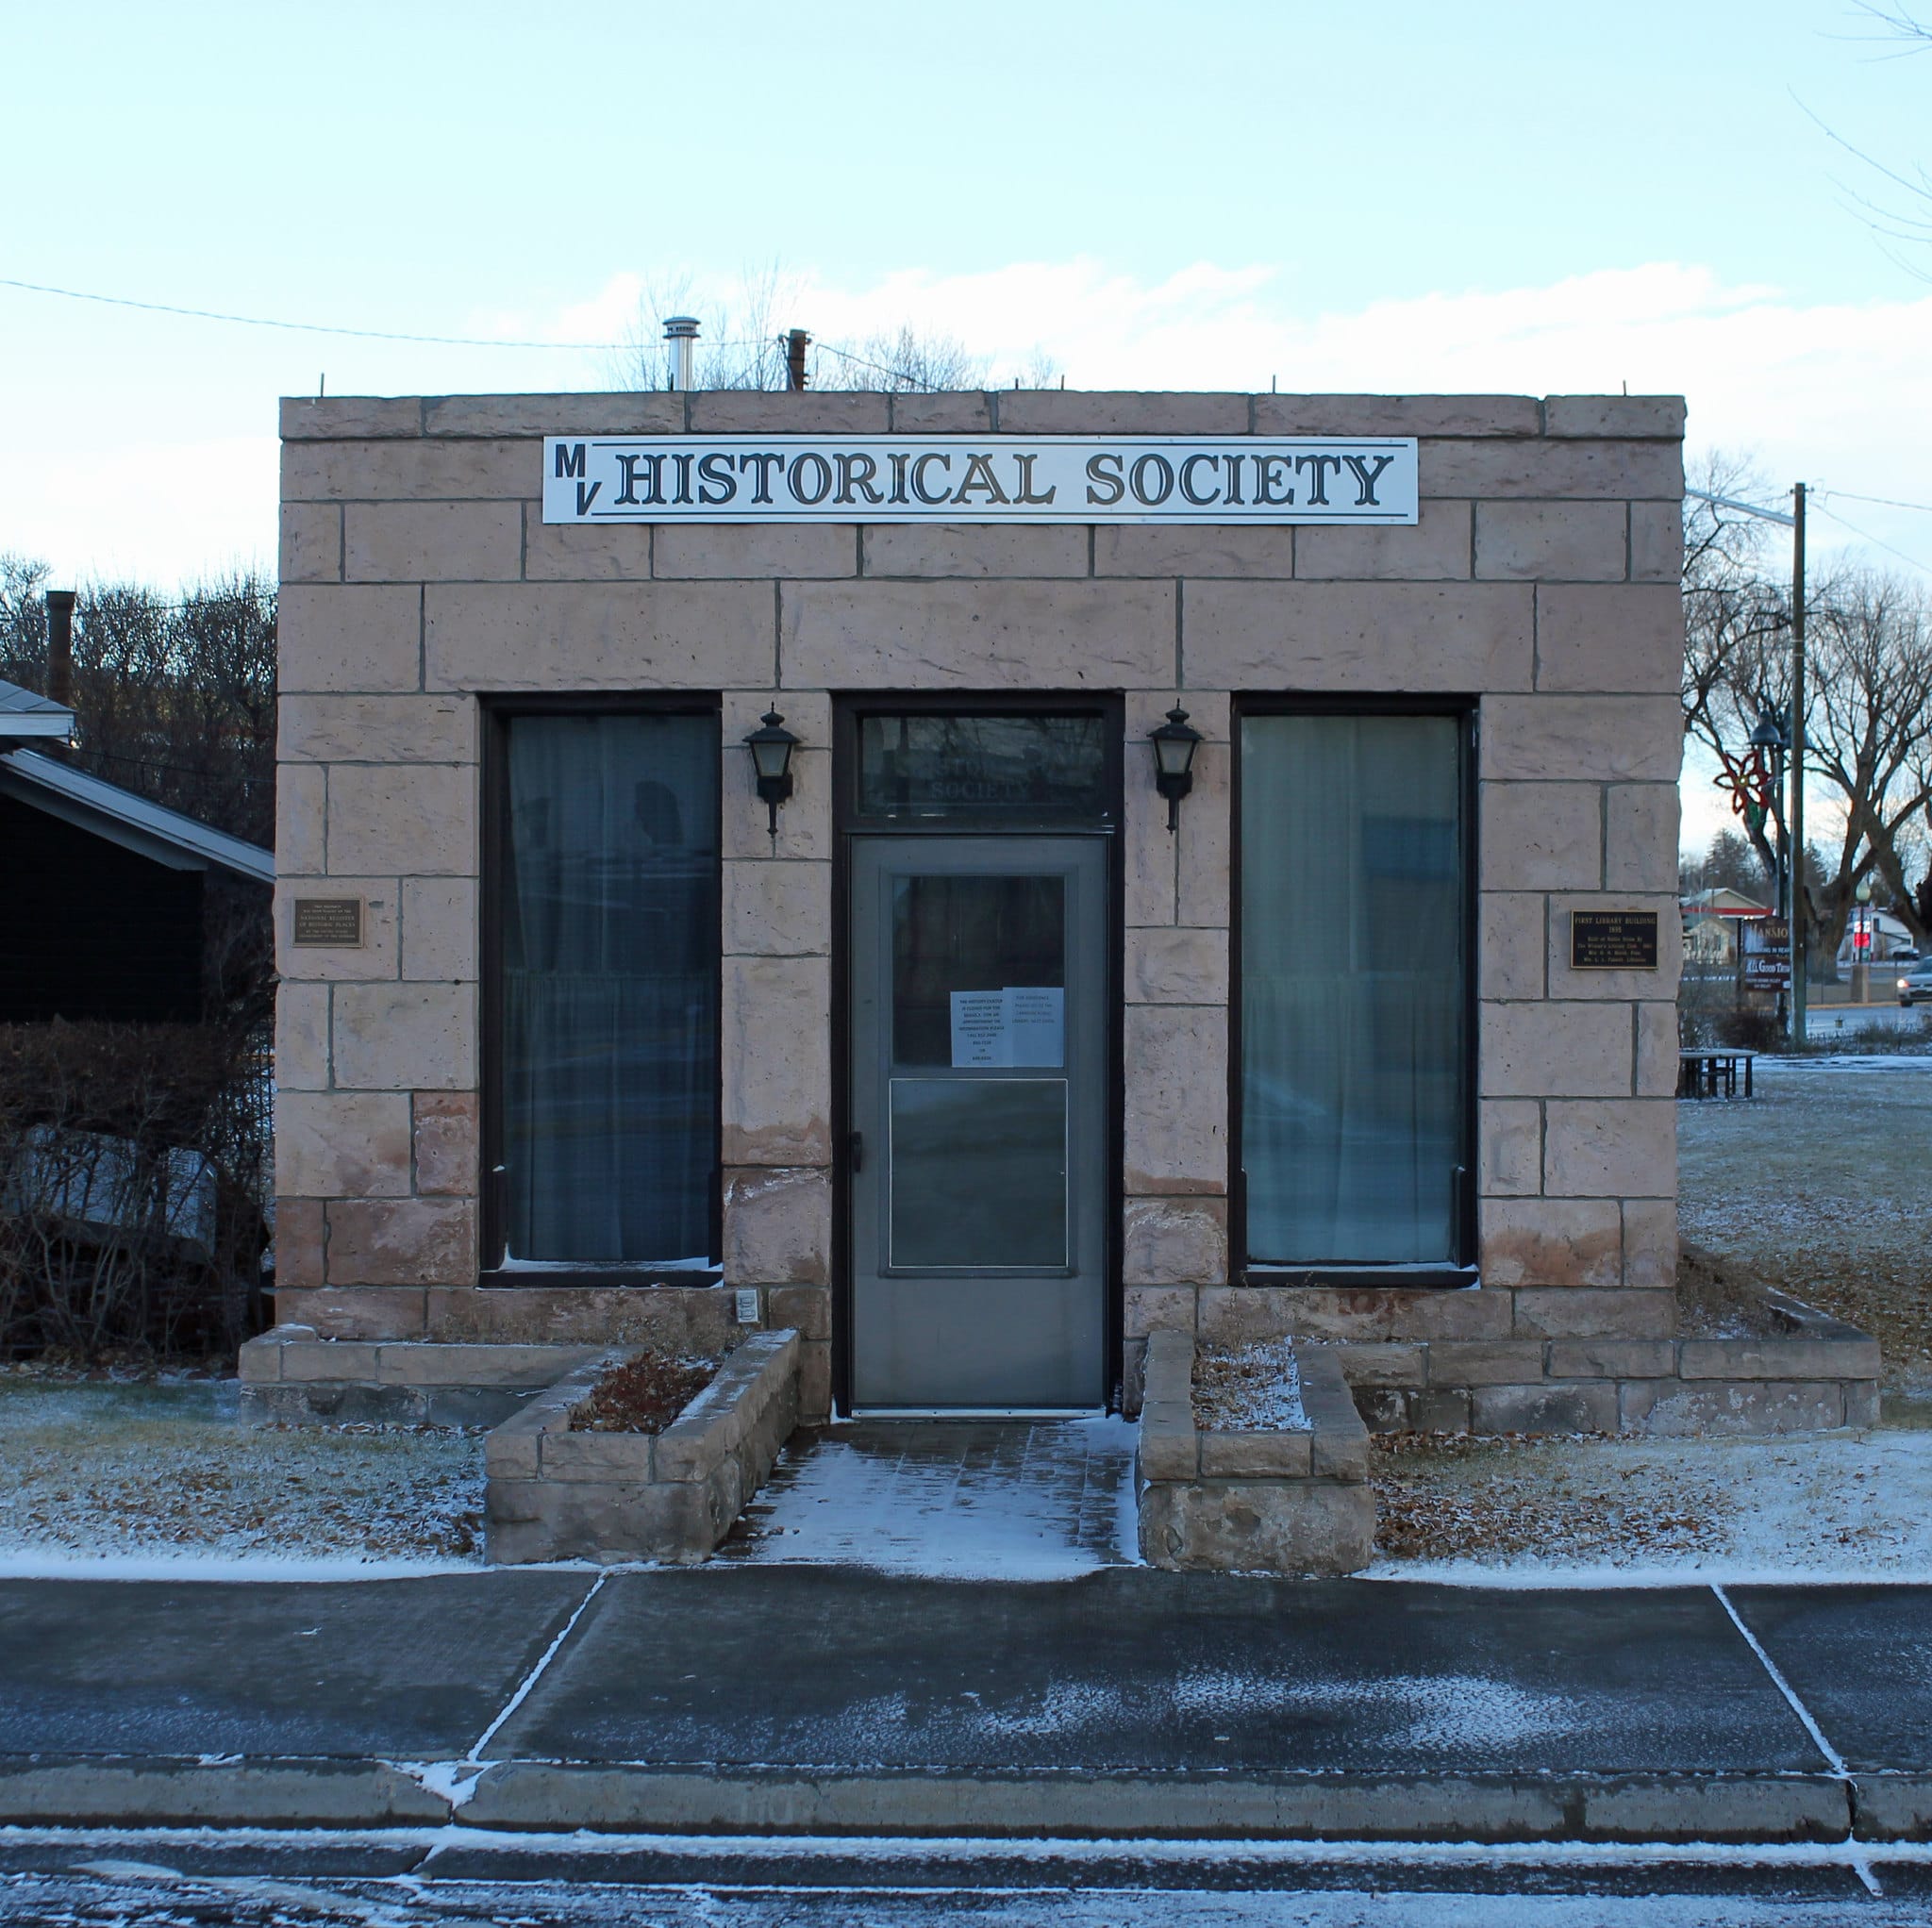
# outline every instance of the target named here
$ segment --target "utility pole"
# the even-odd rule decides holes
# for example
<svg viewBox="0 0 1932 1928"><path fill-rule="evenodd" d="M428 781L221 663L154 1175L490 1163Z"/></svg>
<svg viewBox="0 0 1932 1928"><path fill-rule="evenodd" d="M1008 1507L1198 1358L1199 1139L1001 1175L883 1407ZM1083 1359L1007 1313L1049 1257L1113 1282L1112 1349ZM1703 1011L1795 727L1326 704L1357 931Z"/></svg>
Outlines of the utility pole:
<svg viewBox="0 0 1932 1928"><path fill-rule="evenodd" d="M1806 744L1806 485L1800 481L1793 488L1792 678L1789 734L1790 743L1790 798L1789 815L1791 847L1789 928L1791 989L1791 1042L1802 1048L1807 1040L1806 851L1804 823Z"/></svg>
<svg viewBox="0 0 1932 1928"><path fill-rule="evenodd" d="M808 383L806 351L811 338L806 330L792 327L785 336L788 386L791 391L804 391Z"/></svg>

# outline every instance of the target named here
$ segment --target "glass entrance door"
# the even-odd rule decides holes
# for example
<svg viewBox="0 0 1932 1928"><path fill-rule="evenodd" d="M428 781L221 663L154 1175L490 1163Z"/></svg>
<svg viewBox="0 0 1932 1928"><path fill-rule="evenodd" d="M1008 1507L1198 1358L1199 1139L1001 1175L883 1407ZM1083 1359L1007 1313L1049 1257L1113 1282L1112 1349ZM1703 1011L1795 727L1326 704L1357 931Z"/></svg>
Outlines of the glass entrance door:
<svg viewBox="0 0 1932 1928"><path fill-rule="evenodd" d="M851 1222L854 1404L869 1408L1064 1409L1099 1406L1105 1398L1105 848L1099 838L888 837L855 840L851 897Z"/></svg>

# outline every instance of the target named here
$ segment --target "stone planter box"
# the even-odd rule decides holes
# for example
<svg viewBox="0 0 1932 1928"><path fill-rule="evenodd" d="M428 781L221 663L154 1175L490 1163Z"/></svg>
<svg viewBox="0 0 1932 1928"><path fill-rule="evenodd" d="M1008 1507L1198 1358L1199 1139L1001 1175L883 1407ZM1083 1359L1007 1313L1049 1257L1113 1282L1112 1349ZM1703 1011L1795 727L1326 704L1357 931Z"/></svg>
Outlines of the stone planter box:
<svg viewBox="0 0 1932 1928"><path fill-rule="evenodd" d="M798 1420L800 1343L797 1332L787 1329L752 1336L726 1358L708 1386L660 1434L572 1431L571 1415L607 1369L628 1355L609 1352L577 1368L490 1435L487 1443L487 1555L493 1565L572 1559L695 1564L707 1559L770 1471Z"/></svg>
<svg viewBox="0 0 1932 1928"><path fill-rule="evenodd" d="M1148 1337L1138 1463L1140 1551L1150 1564L1170 1570L1262 1572L1299 1577L1330 1576L1357 1571L1373 1558L1374 1499L1368 1482L1368 1436L1336 1359L1325 1348L1295 1348L1307 1430L1281 1432L1202 1431L1195 1426L1192 1403L1193 1340L1190 1333L1160 1329Z"/></svg>

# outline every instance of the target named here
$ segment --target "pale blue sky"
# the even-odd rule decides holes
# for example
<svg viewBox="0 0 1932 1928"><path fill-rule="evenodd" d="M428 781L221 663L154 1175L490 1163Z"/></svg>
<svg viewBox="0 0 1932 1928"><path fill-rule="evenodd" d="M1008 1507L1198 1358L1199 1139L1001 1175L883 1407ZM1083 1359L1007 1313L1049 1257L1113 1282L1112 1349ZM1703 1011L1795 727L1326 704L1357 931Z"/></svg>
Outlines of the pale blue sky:
<svg viewBox="0 0 1932 1928"><path fill-rule="evenodd" d="M1683 391L1692 446L1756 455L1767 490L1821 484L1820 556L1865 532L1874 562L1932 564L1932 515L1851 500L1853 494L1932 501L1932 247L1905 266L1889 258L1852 197L1889 193L1809 113L1898 168L1932 163L1932 53L1900 58L1854 0L1620 0L1620 4L1150 4L993 0L964 6L327 4L62 5L13 8L0 41L8 79L0 276L172 304L370 329L583 341L635 328L642 287L693 277L691 304L710 318L747 269L780 262L791 279L781 318L836 342L910 322L958 336L1009 375L1043 349L1073 386ZM0 547L46 557L67 579L126 572L166 584L274 555L275 397L287 392L403 392L605 386L609 359L592 351L435 347L241 328L0 290Z"/></svg>

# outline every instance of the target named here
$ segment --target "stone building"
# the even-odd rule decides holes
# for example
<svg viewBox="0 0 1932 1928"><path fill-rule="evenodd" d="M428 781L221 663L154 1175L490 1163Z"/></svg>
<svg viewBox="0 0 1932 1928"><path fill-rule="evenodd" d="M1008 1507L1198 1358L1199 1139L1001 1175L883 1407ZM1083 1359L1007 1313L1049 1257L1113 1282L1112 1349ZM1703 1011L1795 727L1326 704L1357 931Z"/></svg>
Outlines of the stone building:
<svg viewBox="0 0 1932 1928"><path fill-rule="evenodd" d="M803 1410L1133 1409L1147 1332L1297 1333L1334 1343L1372 1424L1632 1427L1686 1394L1674 1316L1682 403L1655 398L1018 392L918 395L718 392L287 401L283 406L276 1308L283 1326L251 1371L287 1403L543 1383L566 1350L649 1336L710 1343L741 1320L804 1335ZM764 726L791 737L788 777L760 795L746 739ZM1158 789L1152 734L1175 711L1188 775Z"/></svg>

